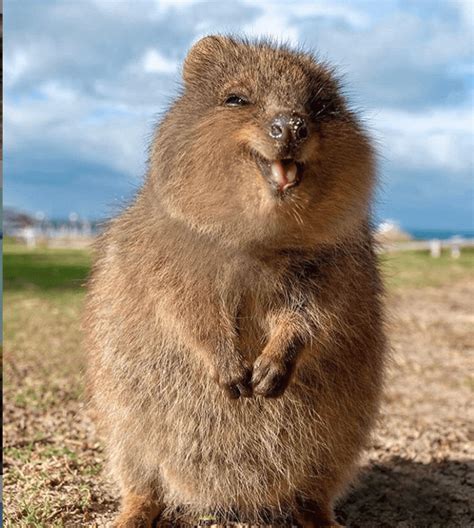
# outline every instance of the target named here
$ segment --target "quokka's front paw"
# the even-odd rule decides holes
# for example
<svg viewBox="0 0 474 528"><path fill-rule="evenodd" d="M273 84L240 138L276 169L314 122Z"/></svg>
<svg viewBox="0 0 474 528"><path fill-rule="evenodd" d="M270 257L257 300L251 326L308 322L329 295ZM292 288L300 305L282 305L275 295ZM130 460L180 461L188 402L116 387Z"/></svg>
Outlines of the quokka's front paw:
<svg viewBox="0 0 474 528"><path fill-rule="evenodd" d="M288 364L279 358L275 358L267 354L261 354L254 363L253 371L252 382L253 393L259 395L270 398L275 398L281 396L286 389L290 381L293 370L293 364Z"/></svg>
<svg viewBox="0 0 474 528"><path fill-rule="evenodd" d="M252 375L252 367L239 357L230 357L228 358L220 358L213 370L213 377L216 381L224 390L228 397L235 400L241 396L246 397L252 397L252 391L251 381Z"/></svg>

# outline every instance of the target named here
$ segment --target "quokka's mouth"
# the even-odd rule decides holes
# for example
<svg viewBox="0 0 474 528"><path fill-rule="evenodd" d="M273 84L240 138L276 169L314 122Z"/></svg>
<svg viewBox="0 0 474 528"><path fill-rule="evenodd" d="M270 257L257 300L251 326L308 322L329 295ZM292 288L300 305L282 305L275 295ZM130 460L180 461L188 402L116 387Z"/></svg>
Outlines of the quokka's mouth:
<svg viewBox="0 0 474 528"><path fill-rule="evenodd" d="M288 193L292 189L298 186L302 179L304 168L302 163L298 162L293 158L287 158L271 160L265 158L259 154L254 152L254 156L262 174L275 192L281 195Z"/></svg>

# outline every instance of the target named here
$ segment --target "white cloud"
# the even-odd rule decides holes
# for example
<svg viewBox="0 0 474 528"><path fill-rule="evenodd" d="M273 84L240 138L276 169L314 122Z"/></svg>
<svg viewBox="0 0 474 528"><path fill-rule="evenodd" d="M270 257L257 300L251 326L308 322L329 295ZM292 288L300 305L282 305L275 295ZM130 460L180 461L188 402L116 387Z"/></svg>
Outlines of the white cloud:
<svg viewBox="0 0 474 528"><path fill-rule="evenodd" d="M310 17L319 17L326 20L340 20L357 29L367 28L371 24L372 18L368 13L354 7L347 3L342 4L329 0L314 0L310 1L304 0L296 2L276 2L272 0L261 0L257 2L250 0L246 0L247 4L261 9L262 13L257 19L243 28L245 33L251 36L269 35L281 40L288 41L293 44L299 44L300 35L297 27L298 23Z"/></svg>
<svg viewBox="0 0 474 528"><path fill-rule="evenodd" d="M170 9L179 9L184 10L195 4L199 4L203 0L155 0L156 5L160 11L167 11Z"/></svg>
<svg viewBox="0 0 474 528"><path fill-rule="evenodd" d="M295 25L290 23L288 13L274 8L271 4L264 4L263 13L250 23L243 26L243 31L245 35L252 37L272 37L282 42L287 42L294 45L298 43L300 33Z"/></svg>
<svg viewBox="0 0 474 528"><path fill-rule="evenodd" d="M177 71L178 65L177 61L172 60L165 57L162 53L155 49L148 49L144 54L142 60L143 68L146 73L152 73L173 74Z"/></svg>
<svg viewBox="0 0 474 528"><path fill-rule="evenodd" d="M57 103L61 102L72 103L78 99L78 95L77 91L71 88L66 86L60 82L56 80L51 80L45 82L41 84L39 88L39 92L45 97Z"/></svg>
<svg viewBox="0 0 474 528"><path fill-rule="evenodd" d="M474 2L471 0L458 0L454 2L456 6L457 5L462 17L463 21L468 28L473 29L474 27Z"/></svg>
<svg viewBox="0 0 474 528"><path fill-rule="evenodd" d="M11 88L19 81L28 70L31 64L28 53L25 49L18 48L10 56L6 56L4 63L4 80L6 87Z"/></svg>
<svg viewBox="0 0 474 528"><path fill-rule="evenodd" d="M474 136L474 118L471 105L456 107L445 107L431 108L422 112L409 112L401 110L382 110L374 119L376 128L379 132L379 139L385 157L391 162L415 169L436 169L455 173L464 172L468 178L473 168Z"/></svg>
<svg viewBox="0 0 474 528"><path fill-rule="evenodd" d="M48 152L68 159L102 164L133 178L141 177L144 169L147 136L151 130L151 119L143 116L142 112L126 106L109 101L105 104L90 97L72 90L55 81L48 81L39 87L40 99L33 97L26 97L5 106L4 116L5 134L5 151L18 155L30 144L45 150L45 156ZM146 115L153 116L150 108Z"/></svg>
<svg viewBox="0 0 474 528"><path fill-rule="evenodd" d="M357 29L366 28L371 25L372 18L368 12L355 8L353 4L346 3L340 4L330 0L320 0L318 1L303 1L288 5L290 12L299 18L319 16L328 19L332 18L341 20L345 22L349 25Z"/></svg>

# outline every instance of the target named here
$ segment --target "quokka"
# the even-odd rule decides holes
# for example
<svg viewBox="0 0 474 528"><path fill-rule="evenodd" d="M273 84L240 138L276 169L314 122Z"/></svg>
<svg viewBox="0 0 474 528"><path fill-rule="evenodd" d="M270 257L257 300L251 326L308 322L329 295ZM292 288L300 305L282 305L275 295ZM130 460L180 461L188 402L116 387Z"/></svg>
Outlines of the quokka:
<svg viewBox="0 0 474 528"><path fill-rule="evenodd" d="M183 90L158 127L152 143L147 178L132 204L111 222L97 244L97 256L90 281L86 321L92 399L107 446L112 472L122 491L122 509L115 523L118 528L151 527L153 520L181 512L197 518L206 512L229 519L230 513L251 522L285 513L302 527L336 526L332 505L350 481L377 414L386 352L383 319L383 294L371 232L370 207L375 181L373 147L357 116L349 109L333 71L306 53L262 41L254 42L223 36L209 36L194 44L183 65Z"/></svg>

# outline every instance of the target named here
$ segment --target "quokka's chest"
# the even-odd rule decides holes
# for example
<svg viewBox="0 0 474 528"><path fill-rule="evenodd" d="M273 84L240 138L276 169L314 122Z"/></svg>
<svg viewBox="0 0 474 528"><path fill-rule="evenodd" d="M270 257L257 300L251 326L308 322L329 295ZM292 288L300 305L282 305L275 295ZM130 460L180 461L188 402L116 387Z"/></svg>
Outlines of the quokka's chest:
<svg viewBox="0 0 474 528"><path fill-rule="evenodd" d="M259 273L254 272L254 276L247 276L240 282L241 286L238 294L239 298L235 315L235 326L240 349L250 360L254 360L262 351L269 339L279 314L293 309L291 301L291 292L279 274Z"/></svg>

